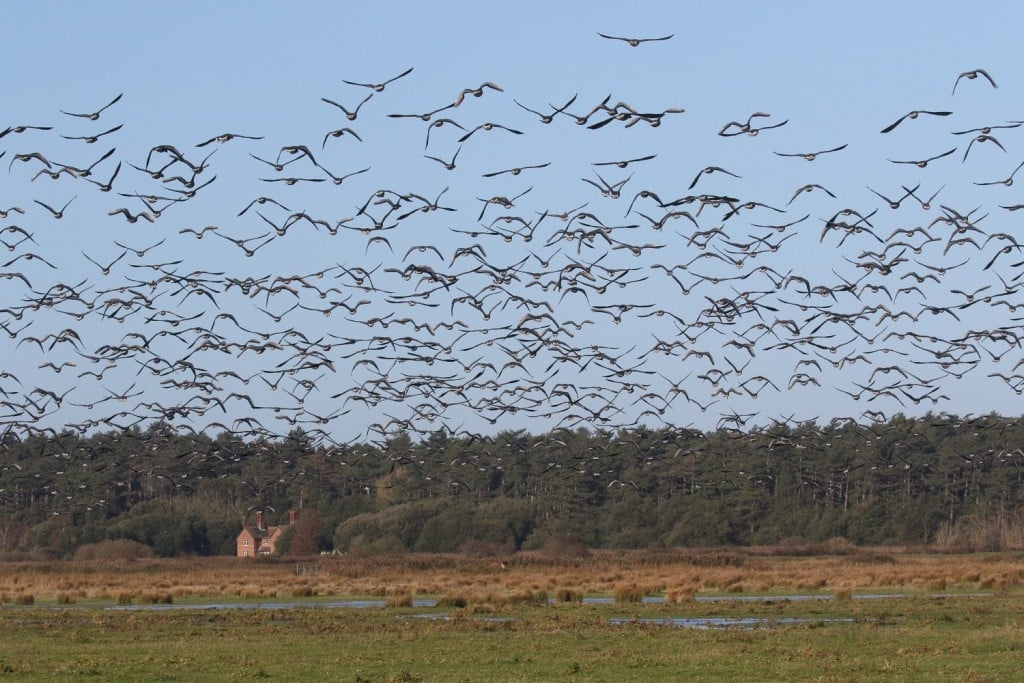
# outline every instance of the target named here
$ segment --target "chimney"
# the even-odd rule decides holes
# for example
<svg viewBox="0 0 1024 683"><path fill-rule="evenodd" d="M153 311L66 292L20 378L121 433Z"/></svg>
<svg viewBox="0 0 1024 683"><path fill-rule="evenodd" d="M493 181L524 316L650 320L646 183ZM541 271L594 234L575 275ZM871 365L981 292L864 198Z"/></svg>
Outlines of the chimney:
<svg viewBox="0 0 1024 683"><path fill-rule="evenodd" d="M263 512L258 510L256 520L256 527L261 530L264 529Z"/></svg>
<svg viewBox="0 0 1024 683"><path fill-rule="evenodd" d="M294 526L296 522L296 513L294 510L290 510L292 511L289 511L289 525Z"/></svg>

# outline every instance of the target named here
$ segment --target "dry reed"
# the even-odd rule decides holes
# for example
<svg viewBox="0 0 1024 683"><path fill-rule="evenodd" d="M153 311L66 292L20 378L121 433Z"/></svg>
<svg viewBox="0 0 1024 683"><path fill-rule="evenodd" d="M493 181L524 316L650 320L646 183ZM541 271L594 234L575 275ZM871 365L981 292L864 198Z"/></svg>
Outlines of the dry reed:
<svg viewBox="0 0 1024 683"><path fill-rule="evenodd" d="M454 555L347 556L325 559L316 577L294 575L294 564L287 561L254 562L229 558L204 558L72 561L24 561L4 563L0 576L0 595L13 596L32 593L37 601L57 602L62 594L97 600L115 600L123 594L136 601L149 592L172 595L172 599L240 597L250 599L270 597L332 595L388 597L406 595L492 596L496 605L511 596L544 592L561 601L574 601L578 594L620 594L625 601L631 592L643 596L689 587L694 591L739 592L819 591L843 588L864 591L915 587L934 590L1008 589L1022 585L1022 552L956 554L884 548L850 549L837 541L830 544L837 552L829 554L783 553L790 548L711 549L640 551L591 551L586 557L560 561L537 551L514 554L503 569L486 559Z"/></svg>

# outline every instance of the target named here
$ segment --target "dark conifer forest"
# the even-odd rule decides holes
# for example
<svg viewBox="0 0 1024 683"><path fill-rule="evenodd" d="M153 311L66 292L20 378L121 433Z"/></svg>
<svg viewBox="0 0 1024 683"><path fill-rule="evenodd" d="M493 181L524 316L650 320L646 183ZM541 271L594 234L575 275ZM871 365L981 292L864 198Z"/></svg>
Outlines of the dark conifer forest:
<svg viewBox="0 0 1024 683"><path fill-rule="evenodd" d="M639 548L672 546L763 545L843 539L856 544L973 544L975 549L1001 546L1000 530L1019 528L1024 470L1024 425L1014 417L929 414L916 419L897 415L882 423L777 423L751 431L643 429L616 431L560 430L540 435L508 430L491 437L455 437L440 431L419 442L398 431L379 444L323 448L298 429L277 440L244 440L226 433L215 438L177 433L166 425L82 436L70 432L24 439L8 436L0 448L0 548L6 557L71 557L82 545L123 538L150 546L158 556L233 554L237 532L261 510L269 524L287 524L289 510L299 512L284 552L453 552L508 553L570 542L584 548ZM988 528L988 536L967 531Z"/></svg>

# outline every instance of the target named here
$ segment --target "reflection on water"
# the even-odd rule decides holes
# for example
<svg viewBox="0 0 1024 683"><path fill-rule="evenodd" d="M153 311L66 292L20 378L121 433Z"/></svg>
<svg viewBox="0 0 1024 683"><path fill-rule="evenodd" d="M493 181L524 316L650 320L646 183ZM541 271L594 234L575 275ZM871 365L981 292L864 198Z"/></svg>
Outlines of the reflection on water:
<svg viewBox="0 0 1024 683"><path fill-rule="evenodd" d="M360 599L356 600L288 602L195 603L125 605L107 606L105 610L118 611L163 611L189 609L230 609L273 610L303 608L320 609L351 609L384 608L387 602L382 599ZM790 595L742 595L696 596L691 599L695 602L755 602L833 600L835 596L828 594L794 594ZM906 599L920 594L898 593L874 594L858 594L850 596L854 600ZM946 593L924 594L925 597L942 598L988 597L994 593L975 592L971 593ZM607 605L616 603L614 597L598 596L583 597L582 603L588 605ZM437 607L437 599L422 598L412 600L412 606L419 608ZM666 600L663 596L646 596L642 598L642 604L665 604Z"/></svg>
<svg viewBox="0 0 1024 683"><path fill-rule="evenodd" d="M692 598L692 602L747 602L826 601L836 599L833 594L793 594L791 595L724 595L696 596ZM899 593L878 593L876 594L856 594L849 597L854 600L906 599L921 594ZM978 592L972 593L945 593L923 594L923 597L936 598L956 598L987 597L994 593ZM582 603L598 605L614 604L614 597L593 596L584 598ZM646 596L640 601L645 604L664 604L667 600L662 596Z"/></svg>
<svg viewBox="0 0 1024 683"><path fill-rule="evenodd" d="M735 618L713 617L673 617L659 618L611 618L608 623L625 625L634 624L649 624L708 630L706 629L738 628L752 629L759 627L785 626L811 623L820 624L843 623L852 623L856 620L849 618L827 618L765 617L745 617Z"/></svg>
<svg viewBox="0 0 1024 683"><path fill-rule="evenodd" d="M106 607L107 610L118 611L162 611L186 609L235 609L268 610L306 608L321 609L353 609L382 608L386 606L386 601L379 599L363 599L357 600L290 602L249 602L227 603L197 603L138 605L119 605ZM434 599L415 599L411 602L413 607L435 607L438 601Z"/></svg>

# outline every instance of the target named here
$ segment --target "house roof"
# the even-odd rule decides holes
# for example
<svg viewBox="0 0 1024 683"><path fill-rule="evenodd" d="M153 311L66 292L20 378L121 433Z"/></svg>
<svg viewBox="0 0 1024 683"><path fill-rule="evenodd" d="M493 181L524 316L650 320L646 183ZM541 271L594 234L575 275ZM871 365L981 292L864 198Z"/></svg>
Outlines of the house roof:
<svg viewBox="0 0 1024 683"><path fill-rule="evenodd" d="M273 526L262 529L258 527L248 525L243 527L242 533L248 531L254 539L267 539L272 537L288 528L287 525L281 526Z"/></svg>

